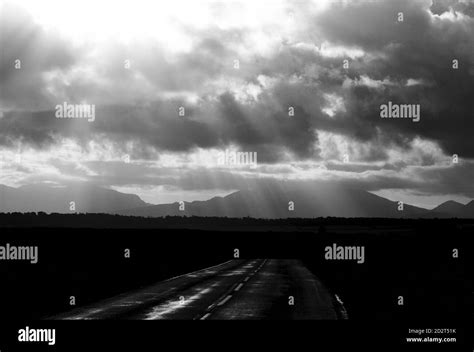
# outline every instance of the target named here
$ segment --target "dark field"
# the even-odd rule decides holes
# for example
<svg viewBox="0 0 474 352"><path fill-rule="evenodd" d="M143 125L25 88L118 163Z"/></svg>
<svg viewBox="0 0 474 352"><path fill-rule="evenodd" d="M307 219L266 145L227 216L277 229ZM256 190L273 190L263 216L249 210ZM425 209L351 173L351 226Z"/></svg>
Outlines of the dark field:
<svg viewBox="0 0 474 352"><path fill-rule="evenodd" d="M158 220L139 220L104 216L96 229L80 227L91 225L83 222L84 216L65 215L61 217L70 227L40 227L2 228L1 245L39 245L39 262L35 264L6 261L0 262L1 287L0 308L2 320L24 320L44 318L74 308L69 305L70 296L75 296L77 307L152 283L232 259L236 248L240 251L240 258L291 258L300 260L335 294L344 302L350 320L408 320L459 321L472 318L473 306L472 243L474 220L418 220L350 219L281 220L271 221L224 219L171 218ZM326 260L324 248L331 244L365 246L365 262ZM20 222L22 216L16 215L19 224L51 225L54 219L45 216L26 221ZM133 225L134 229L113 229L115 219ZM124 248L131 249L131 258L124 258ZM403 295L404 305L399 307L396 300ZM453 258L453 248L459 249L459 258ZM161 229L149 228L159 224Z"/></svg>

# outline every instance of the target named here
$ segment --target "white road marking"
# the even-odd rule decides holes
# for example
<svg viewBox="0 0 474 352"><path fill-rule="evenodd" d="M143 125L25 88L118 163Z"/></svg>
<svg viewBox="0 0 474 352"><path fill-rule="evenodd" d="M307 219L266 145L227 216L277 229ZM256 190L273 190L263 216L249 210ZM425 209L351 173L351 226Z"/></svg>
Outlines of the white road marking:
<svg viewBox="0 0 474 352"><path fill-rule="evenodd" d="M218 303L217 306L221 306L226 303L226 302L232 298L232 295L228 295L228 296Z"/></svg>
<svg viewBox="0 0 474 352"><path fill-rule="evenodd" d="M244 280L244 282L247 282L250 278L250 276L247 276Z"/></svg>
<svg viewBox="0 0 474 352"><path fill-rule="evenodd" d="M335 296L338 302L342 305L345 304L343 302L337 294L335 294Z"/></svg>
<svg viewBox="0 0 474 352"><path fill-rule="evenodd" d="M198 299L212 290L212 288L206 288L187 298L184 302L175 298L169 299L165 303L154 306L150 312L146 313L144 320L150 320L165 319L167 315L175 312L182 309Z"/></svg>
<svg viewBox="0 0 474 352"><path fill-rule="evenodd" d="M202 318L201 316L200 320L204 320L208 318L211 314L212 313L209 313L205 314Z"/></svg>
<svg viewBox="0 0 474 352"><path fill-rule="evenodd" d="M243 285L243 283L241 283L233 290L235 291L239 291L240 289Z"/></svg>

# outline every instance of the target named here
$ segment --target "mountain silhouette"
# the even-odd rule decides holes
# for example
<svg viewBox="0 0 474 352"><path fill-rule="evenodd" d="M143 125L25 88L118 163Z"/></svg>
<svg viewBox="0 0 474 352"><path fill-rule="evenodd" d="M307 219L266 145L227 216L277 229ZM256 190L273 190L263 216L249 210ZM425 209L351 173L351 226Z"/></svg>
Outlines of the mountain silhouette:
<svg viewBox="0 0 474 352"><path fill-rule="evenodd" d="M474 218L474 200L465 205L454 201L447 201L430 210L406 204L400 212L398 203L362 190L329 183L318 184L272 183L255 188L240 190L223 197L215 197L205 201L194 201L190 202L153 205L145 202L136 195L123 193L110 189L88 184L71 184L63 186L55 186L48 184L36 184L23 186L16 188L0 185L0 212L89 213L103 213L147 217L184 216L225 217L240 218L247 217L269 219L297 218L338 217L420 218ZM73 201L74 207L70 208Z"/></svg>
<svg viewBox="0 0 474 352"><path fill-rule="evenodd" d="M210 200L157 205L126 210L119 214L128 215L155 217L168 216L209 216L232 217L277 218L299 217L310 218L331 216L336 217L367 217L416 218L425 216L429 211L425 209L405 204L402 211L398 211L398 203L378 196L366 191L341 187L337 185L328 185L311 187L303 186L288 186L280 184L274 184L257 188L238 191L224 197L215 197ZM180 205L184 205L184 210L180 210Z"/></svg>
<svg viewBox="0 0 474 352"><path fill-rule="evenodd" d="M459 217L470 218L474 218L474 200L471 201L465 205L460 213Z"/></svg>
<svg viewBox="0 0 474 352"><path fill-rule="evenodd" d="M464 210L464 205L458 202L450 200L451 201L447 201L432 209L432 212L448 215L455 216L461 214Z"/></svg>
<svg viewBox="0 0 474 352"><path fill-rule="evenodd" d="M0 212L43 212L50 213L54 212L61 213L81 212L86 213L114 213L119 210L150 205L133 194L126 194L113 190L86 184L74 184L63 186L54 186L46 184L33 184L16 188L0 185Z"/></svg>

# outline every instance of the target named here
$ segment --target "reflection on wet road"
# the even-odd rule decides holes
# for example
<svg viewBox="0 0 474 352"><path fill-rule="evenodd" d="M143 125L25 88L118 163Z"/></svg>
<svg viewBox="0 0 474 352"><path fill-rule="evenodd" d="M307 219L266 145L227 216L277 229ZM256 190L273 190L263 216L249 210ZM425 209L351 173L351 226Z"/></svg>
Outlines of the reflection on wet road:
<svg viewBox="0 0 474 352"><path fill-rule="evenodd" d="M341 317L342 305L306 267L296 260L274 259L264 259L244 260L236 259L208 268L166 280L139 290L122 294L103 301L56 316L52 319L71 319L75 320L94 319L135 319L142 320L175 319L185 320L190 319L218 319L222 320L235 319L337 319Z"/></svg>

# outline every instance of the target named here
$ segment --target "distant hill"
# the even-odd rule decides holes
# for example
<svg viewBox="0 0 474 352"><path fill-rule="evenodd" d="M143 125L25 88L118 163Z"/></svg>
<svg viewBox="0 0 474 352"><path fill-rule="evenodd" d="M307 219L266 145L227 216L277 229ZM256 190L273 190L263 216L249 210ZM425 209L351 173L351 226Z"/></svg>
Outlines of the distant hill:
<svg viewBox="0 0 474 352"><path fill-rule="evenodd" d="M447 201L434 208L429 212L428 217L451 218L455 217L458 218L474 218L474 201L469 202L468 204L464 205L458 202L452 201Z"/></svg>
<svg viewBox="0 0 474 352"><path fill-rule="evenodd" d="M474 200L471 201L465 205L461 212L459 217L470 218L474 218Z"/></svg>
<svg viewBox="0 0 474 352"><path fill-rule="evenodd" d="M274 218L300 217L309 218L332 216L343 217L377 217L400 218L416 218L425 216L430 212L425 209L405 204L403 211L397 211L398 203L394 202L362 190L344 188L336 185L332 186L326 185L309 189L305 187L277 185L273 184L272 186L255 189L238 191L224 197L216 197L206 201L184 202L184 211L179 211L179 203L157 205L126 210L118 213L125 215L156 217L171 215L237 217ZM290 202L294 203L294 211L289 210Z"/></svg>
<svg viewBox="0 0 474 352"><path fill-rule="evenodd" d="M454 216L461 214L464 210L464 205L460 203L450 200L451 201L447 201L432 209L432 212L437 213Z"/></svg>
<svg viewBox="0 0 474 352"><path fill-rule="evenodd" d="M217 197L204 201L184 202L184 211L180 211L180 203L152 205L145 202L136 195L123 193L102 187L84 184L78 184L59 187L43 184L35 184L16 188L0 185L0 212L24 212L69 213L73 212L88 213L103 213L147 217L181 216L226 217L238 218L247 217L269 219L299 218L336 217L398 218L474 218L474 200L465 205L454 201L447 201L431 210L405 204L403 211L398 211L398 203L359 189L349 188L334 184L295 185L282 182L266 184L258 188L237 191L224 197ZM75 202L75 211L70 210L71 201ZM293 203L293 210L289 209Z"/></svg>
<svg viewBox="0 0 474 352"><path fill-rule="evenodd" d="M150 205L133 194L126 194L109 189L85 184L57 187L45 184L34 184L16 188L0 185L0 212L43 212L50 213L54 212L61 213L69 213L74 212L70 210L70 201L75 203L75 212L101 213L114 213L120 210L138 207L144 207Z"/></svg>

